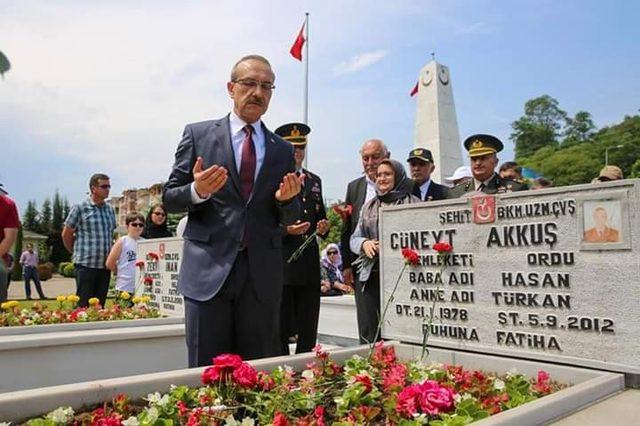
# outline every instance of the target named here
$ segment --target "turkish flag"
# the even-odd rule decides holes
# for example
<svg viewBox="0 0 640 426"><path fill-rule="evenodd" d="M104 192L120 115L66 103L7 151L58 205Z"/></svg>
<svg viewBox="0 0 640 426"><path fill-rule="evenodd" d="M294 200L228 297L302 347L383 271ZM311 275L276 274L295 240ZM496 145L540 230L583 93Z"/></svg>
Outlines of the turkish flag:
<svg viewBox="0 0 640 426"><path fill-rule="evenodd" d="M302 49L304 44L306 40L304 36L304 30L305 24L303 23L299 33L294 42L290 50L290 54L295 58L300 61L302 61Z"/></svg>
<svg viewBox="0 0 640 426"><path fill-rule="evenodd" d="M417 81L413 89L411 90L410 95L411 97L415 96L418 92L418 83Z"/></svg>

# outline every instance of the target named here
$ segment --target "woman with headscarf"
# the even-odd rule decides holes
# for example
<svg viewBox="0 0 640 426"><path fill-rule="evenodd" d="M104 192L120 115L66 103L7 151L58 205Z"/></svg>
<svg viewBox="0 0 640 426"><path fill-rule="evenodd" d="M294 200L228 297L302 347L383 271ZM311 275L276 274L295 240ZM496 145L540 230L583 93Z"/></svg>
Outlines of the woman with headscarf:
<svg viewBox="0 0 640 426"><path fill-rule="evenodd" d="M412 183L407 177L403 164L394 160L384 159L378 167L376 177L376 196L364 205L356 228L350 239L350 250L359 256L355 263L359 268L355 291L359 334L361 343L371 343L381 339L377 334L380 312L379 261L379 244L378 235L379 209L383 206L420 202L421 200L411 194L412 188Z"/></svg>
<svg viewBox="0 0 640 426"><path fill-rule="evenodd" d="M352 287L344 283L344 279L341 272L342 261L338 245L330 242L322 252L321 263L321 296L329 296L340 295L351 292Z"/></svg>
<svg viewBox="0 0 640 426"><path fill-rule="evenodd" d="M172 237L172 233L168 230L167 223L167 211L162 203L154 203L146 216L144 231L141 237L145 239L150 239Z"/></svg>

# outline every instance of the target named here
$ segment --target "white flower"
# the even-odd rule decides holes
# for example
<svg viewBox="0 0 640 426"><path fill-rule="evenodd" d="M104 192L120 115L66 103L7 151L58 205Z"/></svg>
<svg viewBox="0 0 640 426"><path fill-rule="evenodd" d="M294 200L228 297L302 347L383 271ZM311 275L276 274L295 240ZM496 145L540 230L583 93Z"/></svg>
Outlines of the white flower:
<svg viewBox="0 0 640 426"><path fill-rule="evenodd" d="M161 395L159 392L154 392L156 393L151 393L147 395L146 400L152 405L158 404L162 396Z"/></svg>
<svg viewBox="0 0 640 426"><path fill-rule="evenodd" d="M86 320L88 318L88 314L84 311L82 311L78 313L78 319L82 321L82 320Z"/></svg>
<svg viewBox="0 0 640 426"><path fill-rule="evenodd" d="M231 414L225 418L225 426L239 426L239 424Z"/></svg>
<svg viewBox="0 0 640 426"><path fill-rule="evenodd" d="M170 402L170 398L169 394L166 394L161 397L157 404L164 408Z"/></svg>
<svg viewBox="0 0 640 426"><path fill-rule="evenodd" d="M0 426L10 426L10 422L0 422Z"/></svg>
<svg viewBox="0 0 640 426"><path fill-rule="evenodd" d="M507 372L506 376L509 377L513 377L517 375L518 373L518 372L517 368L513 367Z"/></svg>
<svg viewBox="0 0 640 426"><path fill-rule="evenodd" d="M307 380L312 380L314 377L314 373L312 370L308 369L306 370L305 370L301 373L301 377Z"/></svg>
<svg viewBox="0 0 640 426"><path fill-rule="evenodd" d="M157 408L156 407L153 407L146 409L146 411L148 415L147 419L150 424L151 424L155 423L159 416L159 412Z"/></svg>
<svg viewBox="0 0 640 426"><path fill-rule="evenodd" d="M463 392L465 393L459 393L454 395L454 400L456 404L460 403L462 401L469 399L474 399L473 395L469 394L471 393Z"/></svg>
<svg viewBox="0 0 640 426"><path fill-rule="evenodd" d="M65 424L69 422L73 419L74 414L74 410L70 407L60 407L46 415L48 416L45 417L57 423L61 423Z"/></svg>
<svg viewBox="0 0 640 426"><path fill-rule="evenodd" d="M29 319L27 319L24 321L24 325L33 325L33 320Z"/></svg>
<svg viewBox="0 0 640 426"><path fill-rule="evenodd" d="M125 426L139 426L140 424L137 418L133 416L132 416L127 419L123 421L122 420L122 425Z"/></svg>
<svg viewBox="0 0 640 426"><path fill-rule="evenodd" d="M494 388L499 391L503 390L505 387L505 382L498 378L496 378L493 383Z"/></svg>
<svg viewBox="0 0 640 426"><path fill-rule="evenodd" d="M242 421L242 422L240 426L255 426L255 422L254 419L247 417L245 417Z"/></svg>

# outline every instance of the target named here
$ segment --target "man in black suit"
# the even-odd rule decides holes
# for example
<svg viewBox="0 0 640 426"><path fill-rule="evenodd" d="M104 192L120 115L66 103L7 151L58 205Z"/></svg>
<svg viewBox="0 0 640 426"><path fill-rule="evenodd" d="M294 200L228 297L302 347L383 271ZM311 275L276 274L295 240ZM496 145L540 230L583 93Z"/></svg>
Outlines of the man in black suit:
<svg viewBox="0 0 640 426"><path fill-rule="evenodd" d="M316 343L319 311L320 307L320 263L319 248L315 238L302 252L299 257L289 263L288 260L311 235L326 236L329 229L323 198L321 178L302 167L306 152L307 136L311 129L303 123L288 123L276 129L275 133L293 145L295 161L296 173L303 176L302 188L297 197L301 204L302 213L300 218L295 224L283 227L284 282L281 312L281 340L282 354L289 355L289 337L297 335L296 353L310 352Z"/></svg>
<svg viewBox="0 0 640 426"><path fill-rule="evenodd" d="M356 228L362 207L366 202L375 197L375 181L377 169L381 161L390 156L388 149L382 141L377 139L372 139L365 142L360 151L361 159L365 175L352 181L348 185L343 212L343 221L340 247L343 264L343 276L346 284L354 286L359 328L359 330L364 329L359 324L371 324L370 320L362 316L367 312L363 306L364 301L362 292L357 283L358 281L355 272L351 266L352 262L356 260L356 255L350 251L350 238ZM360 343L367 343L365 339L360 336Z"/></svg>
<svg viewBox="0 0 640 426"><path fill-rule="evenodd" d="M299 203L296 197L302 185L295 173L292 146L269 131L261 120L268 107L274 85L275 76L267 59L256 54L241 58L233 67L227 89L234 103L231 113L223 118L187 125L177 149L173 169L163 192L164 203L170 213L188 210L188 220L184 234L183 257L177 289L184 295L186 336L190 368L210 364L212 357L222 353L236 353L247 359L279 355L279 315L283 280L281 224L292 225L299 216Z"/></svg>
<svg viewBox="0 0 640 426"><path fill-rule="evenodd" d="M416 148L410 151L407 161L409 163L411 176L414 182L413 195L424 201L441 200L446 198L447 188L431 180L431 175L435 169L433 158L431 151L424 148Z"/></svg>

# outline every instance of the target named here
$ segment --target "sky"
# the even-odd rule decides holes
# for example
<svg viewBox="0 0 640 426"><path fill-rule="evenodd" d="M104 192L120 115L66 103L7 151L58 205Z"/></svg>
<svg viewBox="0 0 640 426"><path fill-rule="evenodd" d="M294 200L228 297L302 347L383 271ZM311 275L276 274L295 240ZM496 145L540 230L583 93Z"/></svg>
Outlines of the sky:
<svg viewBox="0 0 640 426"><path fill-rule="evenodd" d="M303 118L303 65L288 54L306 13L310 13L309 40L310 75L308 168L322 177L325 197L331 201L344 197L347 183L362 174L358 150L365 139L380 138L388 145L394 158L404 161L413 144L416 99L409 96L419 72L434 52L437 61L449 67L461 140L474 133L492 133L506 142L501 160L513 159L510 124L522 115L525 101L544 94L554 97L571 116L581 109L590 112L598 127L614 124L640 109L640 3L636 1L546 0L529 1L437 0L383 2L361 1L186 1L16 1L0 0L0 50L11 60L12 68L0 82L0 181L23 212L29 199L39 204L57 190L73 204L86 197L89 177L97 171L110 175L113 194L167 180L184 124L225 116L233 107L225 88L233 62L246 54L257 53L268 57L278 78L269 110L263 118L269 129Z"/></svg>

